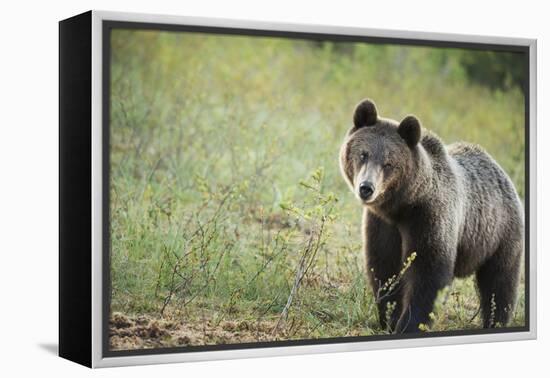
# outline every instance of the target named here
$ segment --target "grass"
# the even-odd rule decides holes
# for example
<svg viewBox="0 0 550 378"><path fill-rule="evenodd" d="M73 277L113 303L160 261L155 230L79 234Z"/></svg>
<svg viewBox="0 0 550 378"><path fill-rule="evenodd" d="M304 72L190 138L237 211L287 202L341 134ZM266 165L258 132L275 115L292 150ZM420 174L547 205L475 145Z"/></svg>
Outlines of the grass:
<svg viewBox="0 0 550 378"><path fill-rule="evenodd" d="M375 99L382 116L399 119L412 112L447 143L462 140L481 144L511 176L522 198L524 193L524 100L520 89L492 90L469 83L459 63L461 54L476 54L461 50L381 45L322 43L271 38L143 31L114 30L112 34L111 105L111 243L112 311L136 320L141 316L188 326L204 325L200 332L194 329L191 336L157 336L158 343L134 344L138 346L190 344L380 334L372 292L366 281L360 234L361 209L339 174L338 151L356 103L365 96ZM433 330L480 328L477 296L471 279L458 280L438 299ZM513 325L524 324L524 296L523 283ZM230 331L232 322L251 324L245 332ZM127 334L113 347L130 347Z"/></svg>

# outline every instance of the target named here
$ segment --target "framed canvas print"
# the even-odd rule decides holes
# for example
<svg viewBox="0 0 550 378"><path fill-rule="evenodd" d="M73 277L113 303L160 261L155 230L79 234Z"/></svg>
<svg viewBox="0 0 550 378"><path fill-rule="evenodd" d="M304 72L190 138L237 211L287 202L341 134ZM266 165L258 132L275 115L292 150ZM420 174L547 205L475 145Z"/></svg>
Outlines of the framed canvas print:
<svg viewBox="0 0 550 378"><path fill-rule="evenodd" d="M60 22L60 147L59 354L90 368L157 363L528 339L536 337L536 108L536 40L443 34L91 11Z"/></svg>

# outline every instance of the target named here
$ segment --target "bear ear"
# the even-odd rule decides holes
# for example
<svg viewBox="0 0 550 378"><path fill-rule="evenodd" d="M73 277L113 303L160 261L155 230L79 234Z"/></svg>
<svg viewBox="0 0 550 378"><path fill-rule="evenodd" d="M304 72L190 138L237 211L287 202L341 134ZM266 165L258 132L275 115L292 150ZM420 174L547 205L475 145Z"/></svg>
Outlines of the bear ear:
<svg viewBox="0 0 550 378"><path fill-rule="evenodd" d="M356 129L366 126L371 126L377 123L378 116L376 106L372 100L368 99L363 99L356 107L353 118L354 125Z"/></svg>
<svg viewBox="0 0 550 378"><path fill-rule="evenodd" d="M412 148L412 147L416 146L420 139L421 131L421 125L419 120L413 115L409 115L403 119L399 125L397 130L399 135L405 140L408 146Z"/></svg>

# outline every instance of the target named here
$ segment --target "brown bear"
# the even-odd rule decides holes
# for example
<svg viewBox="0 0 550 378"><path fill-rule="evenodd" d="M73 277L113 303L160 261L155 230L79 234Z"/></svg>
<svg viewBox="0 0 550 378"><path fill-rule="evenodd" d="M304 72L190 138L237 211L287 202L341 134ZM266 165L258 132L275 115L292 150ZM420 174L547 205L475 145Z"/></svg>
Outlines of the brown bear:
<svg viewBox="0 0 550 378"><path fill-rule="evenodd" d="M347 134L340 151L340 165L343 176L364 208L363 223L364 241L369 279L377 300L379 319L382 327L397 333L417 332L421 323L428 326L437 292L450 284L454 277L465 277L475 273L480 298L483 327L506 326L516 302L524 245L524 225L522 205L512 182L502 168L479 146L463 143L457 143L445 146L437 136L423 129L415 116L409 115L400 122L379 117L374 101L367 99L357 105L353 119L354 124ZM415 257L407 269L403 269L405 261L414 253Z"/></svg>

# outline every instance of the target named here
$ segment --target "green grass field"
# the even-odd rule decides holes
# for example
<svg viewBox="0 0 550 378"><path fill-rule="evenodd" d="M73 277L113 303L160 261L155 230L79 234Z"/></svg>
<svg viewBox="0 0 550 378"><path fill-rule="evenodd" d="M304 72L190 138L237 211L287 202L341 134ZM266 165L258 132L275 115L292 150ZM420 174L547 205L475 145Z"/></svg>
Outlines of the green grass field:
<svg viewBox="0 0 550 378"><path fill-rule="evenodd" d="M340 44L269 38L164 32L116 30L112 33L111 103L111 346L118 349L380 334L373 295L366 281L360 226L362 209L340 176L337 155L357 102L367 96L374 99L382 116L399 119L412 112L447 143L466 141L481 144L502 166L514 181L522 199L524 192L524 97L519 88L493 89L469 81L460 58L477 54L473 51L384 45ZM479 328L478 300L472 279L457 280L438 298L432 330ZM512 325L524 324L524 292L523 284Z"/></svg>

